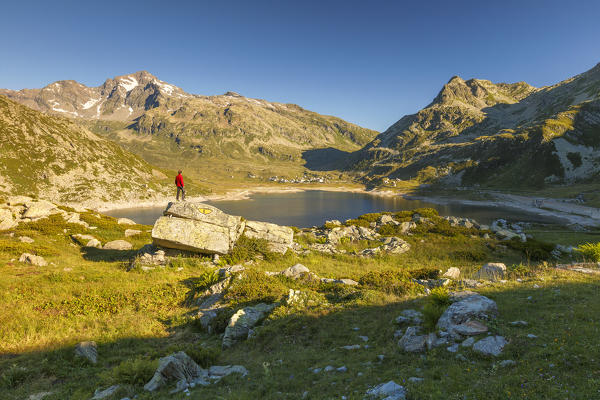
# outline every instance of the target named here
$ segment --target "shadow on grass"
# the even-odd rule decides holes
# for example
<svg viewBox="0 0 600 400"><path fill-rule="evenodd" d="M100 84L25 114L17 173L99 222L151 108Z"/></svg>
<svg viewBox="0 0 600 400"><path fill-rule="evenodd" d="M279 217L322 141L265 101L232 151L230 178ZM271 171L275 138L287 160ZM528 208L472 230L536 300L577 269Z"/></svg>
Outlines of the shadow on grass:
<svg viewBox="0 0 600 400"><path fill-rule="evenodd" d="M355 394L353 398L360 399L369 387L391 380L406 386L413 399L479 398L494 399L517 398L564 398L565 388L570 398L595 398L600 372L597 367L600 350L597 345L597 327L600 310L598 279L571 282L546 279L538 289L529 284L509 287L497 286L481 289L481 293L496 301L500 312L499 318L489 325L492 333L505 336L510 341L500 358L483 358L467 348L458 349L466 361L440 347L423 355L400 352L396 344L394 319L403 309L418 308L419 304L410 300L381 305L348 304L346 308L332 307L279 316L257 330L257 336L221 352L214 365L242 364L251 372L247 379L233 376L211 386L191 389L190 399L212 398L233 399L296 399L308 390L311 399L339 398L343 394ZM94 365L76 358L71 345L54 350L0 355L0 371L16 370L12 381L0 380L0 399L22 399L35 392L53 391L46 399L89 399L96 388L105 388L113 384L125 385L131 398L136 393L139 399L186 398L184 394L168 395L173 384L156 394L146 393L142 388L154 372L147 365L175 351L205 347L220 348L221 337L200 332L194 320L163 319L157 316L156 322L165 324L170 336L159 338L128 337L106 342L100 337L86 337L98 342L99 363ZM313 368L323 368L328 365L347 367L347 372L313 372ZM513 368L497 369L497 360L514 359L517 364ZM528 327L511 326L509 321L528 320ZM417 385L407 381L410 376L421 376L425 380ZM141 359L139 366L123 371L132 359ZM341 347L359 344L359 349L346 350ZM537 336L534 340L527 337L530 333ZM383 360L378 359L377 354L384 354Z"/></svg>
<svg viewBox="0 0 600 400"><path fill-rule="evenodd" d="M302 157L305 161L305 167L313 171L321 171L340 170L346 168L349 157L352 153L343 151L335 148L330 147L330 148L307 150L302 153Z"/></svg>
<svg viewBox="0 0 600 400"><path fill-rule="evenodd" d="M117 261L124 262L128 261L135 257L137 250L116 250L100 249L92 247L82 247L81 250L82 255L85 260L97 262L113 262Z"/></svg>

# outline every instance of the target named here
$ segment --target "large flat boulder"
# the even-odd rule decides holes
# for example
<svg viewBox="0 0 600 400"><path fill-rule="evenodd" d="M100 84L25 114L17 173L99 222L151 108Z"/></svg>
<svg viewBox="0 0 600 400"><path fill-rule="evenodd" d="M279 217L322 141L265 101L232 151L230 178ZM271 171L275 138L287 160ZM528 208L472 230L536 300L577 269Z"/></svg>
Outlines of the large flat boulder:
<svg viewBox="0 0 600 400"><path fill-rule="evenodd" d="M22 217L34 219L47 217L52 214L58 212L57 206L45 200L39 200L37 201L30 201L25 204L26 209Z"/></svg>
<svg viewBox="0 0 600 400"><path fill-rule="evenodd" d="M233 216L225 213L213 206L197 202L173 202L168 204L163 216L157 220L152 231L152 237L155 245L170 248L212 254L226 254L231 250L243 231L245 224L239 216Z"/></svg>
<svg viewBox="0 0 600 400"><path fill-rule="evenodd" d="M220 226L207 223L200 221L175 217L161 217L155 222L152 232L153 244L160 247L164 247L210 254L227 254L233 247L234 243L231 239L231 231L229 227Z"/></svg>
<svg viewBox="0 0 600 400"><path fill-rule="evenodd" d="M293 231L290 227L277 225L271 223L255 221L247 221L246 224L244 233L247 237L259 239L264 239L268 241L270 250L275 252L284 253L293 245Z"/></svg>

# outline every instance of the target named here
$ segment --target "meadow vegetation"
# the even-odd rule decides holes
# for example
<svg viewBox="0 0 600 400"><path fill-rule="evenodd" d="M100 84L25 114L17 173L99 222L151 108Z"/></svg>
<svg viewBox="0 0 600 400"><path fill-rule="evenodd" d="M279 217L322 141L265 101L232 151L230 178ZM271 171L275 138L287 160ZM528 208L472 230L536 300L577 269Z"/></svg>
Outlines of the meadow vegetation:
<svg viewBox="0 0 600 400"><path fill-rule="evenodd" d="M211 386L192 390L191 399L296 399L305 395L310 399L362 399L367 388L392 379L408 388L410 399L484 398L493 399L520 398L576 399L596 397L600 376L597 366L600 355L597 344L600 309L599 275L585 275L552 268L554 263L570 261L567 256L556 261L547 253L557 241L534 240L523 244L487 239L482 232L450 225L427 209L392 214L398 221L411 220L416 212L435 222L401 237L411 244L411 250L400 255L385 254L364 258L351 253L270 254L264 242L243 237L234 251L215 265L207 257L184 255L172 259L165 267L147 271L127 268L136 251L151 240L148 226L118 226L116 219L91 212L81 214L81 219L98 229L90 230L55 217L27 223L0 233L0 354L0 399L23 399L38 392L52 392L43 399L90 399L96 389L119 383L120 388L109 400L135 396L139 399L187 398L184 393L168 394L168 388L153 394L141 388L152 377L159 358L183 350L201 366L239 364L251 371L246 378L232 375ZM468 349L460 350L467 361L458 358L441 346L422 356L400 352L394 337L396 318L403 309L422 309L427 330L434 330L437 319L449 304L449 292L465 288L459 281L427 294L415 279L438 279L450 267L460 267L462 277L469 278L487 261L504 262L509 268L506 282L486 285L475 290L497 302L500 315L490 327L492 333L505 336L511 341L499 359L485 358ZM239 308L262 302L281 304L256 331L256 337L221 351L221 337L230 316ZM196 319L198 304L205 290L222 279L218 267L242 263L247 270L234 276L232 284L225 294L226 308L211 322L212 333L205 332ZM102 242L124 238L125 229L141 229L142 234L126 238L135 248L131 251L84 248L69 236L75 233L92 234ZM306 275L297 280L263 273L280 271L300 262L320 277L354 279L359 285L353 286L325 283ZM599 245L585 245L588 237L563 232L560 242L581 246L574 260L589 259ZM98 364L92 364L74 355L74 344L93 339L98 345ZM43 255L50 265L39 267L17 262L21 251ZM304 305L287 305L285 300L291 288L309 294ZM366 214L346 223L365 226L380 218L381 214ZM306 246L319 239L297 229L298 242ZM328 365L347 367L348 372L311 372ZM518 363L512 368L499 368L497 360L513 359ZM344 350L342 345L369 344L356 350ZM525 328L509 324L515 320L529 321ZM20 243L19 236L30 236L34 243ZM344 243L358 250L369 243ZM423 377L421 384L408 381L408 377ZM399 235L391 227L388 235ZM366 344L358 335L368 337Z"/></svg>

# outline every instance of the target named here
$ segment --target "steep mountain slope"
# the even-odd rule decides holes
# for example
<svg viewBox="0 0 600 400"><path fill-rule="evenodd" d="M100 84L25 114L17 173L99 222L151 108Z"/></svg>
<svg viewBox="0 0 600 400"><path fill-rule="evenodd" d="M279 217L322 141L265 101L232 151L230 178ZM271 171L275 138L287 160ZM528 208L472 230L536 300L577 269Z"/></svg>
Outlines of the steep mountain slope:
<svg viewBox="0 0 600 400"><path fill-rule="evenodd" d="M165 191L162 181L166 176L138 157L124 150L116 144L104 139L77 125L67 118L46 115L0 96L0 194L16 194L33 195L62 203L86 203L108 201L130 201L156 198Z"/></svg>
<svg viewBox="0 0 600 400"><path fill-rule="evenodd" d="M377 132L363 128L335 117L321 115L292 104L283 104L248 98L232 92L217 96L202 96L189 94L177 87L164 82L144 71L107 80L101 87L88 87L73 81L60 81L51 84L42 89L25 89L20 91L0 90L1 94L42 112L60 114L77 119L99 134L112 134L111 139L135 148L131 141L143 142L146 150L139 153L144 156L148 152L163 152L163 159L176 159L181 152L189 151L203 158L215 156L220 158L245 159L255 163L268 163L274 160L302 162L302 153L306 150L331 147L347 151L357 150L374 138ZM147 142L162 138L155 144Z"/></svg>
<svg viewBox="0 0 600 400"><path fill-rule="evenodd" d="M550 87L535 88L523 82L507 84L475 79L466 81L454 76L442 89L430 105L416 113L402 118L353 156L351 168L365 172L371 177L386 177L406 179L417 178L424 182L440 180L458 184L471 184L478 183L496 187L537 186L552 182L565 183L598 178L600 169L600 63L593 69Z"/></svg>

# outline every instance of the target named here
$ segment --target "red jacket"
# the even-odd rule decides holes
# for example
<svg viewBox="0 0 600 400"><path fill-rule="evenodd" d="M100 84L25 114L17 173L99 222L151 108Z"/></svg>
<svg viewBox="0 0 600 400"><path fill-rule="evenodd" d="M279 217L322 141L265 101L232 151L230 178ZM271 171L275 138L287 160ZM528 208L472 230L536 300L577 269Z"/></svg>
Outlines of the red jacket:
<svg viewBox="0 0 600 400"><path fill-rule="evenodd" d="M175 179L176 186L179 187L184 187L184 185L183 178L181 174L178 174Z"/></svg>

